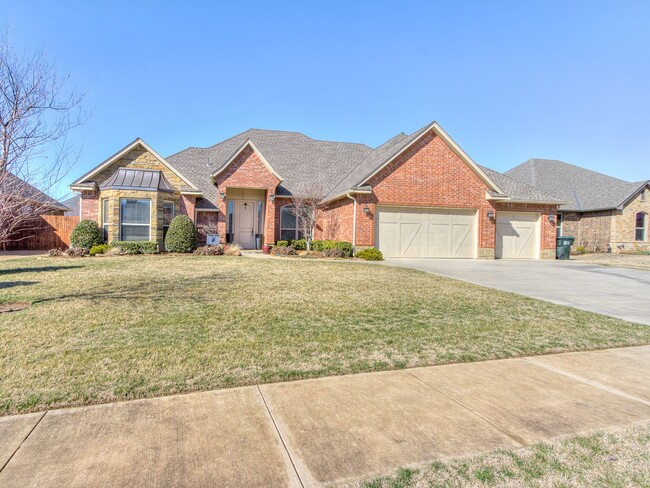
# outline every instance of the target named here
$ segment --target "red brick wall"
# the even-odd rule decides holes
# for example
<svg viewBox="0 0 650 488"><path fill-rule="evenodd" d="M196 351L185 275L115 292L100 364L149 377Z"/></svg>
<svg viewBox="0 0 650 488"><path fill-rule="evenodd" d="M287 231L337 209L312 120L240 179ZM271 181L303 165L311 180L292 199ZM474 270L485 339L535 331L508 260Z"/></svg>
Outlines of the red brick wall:
<svg viewBox="0 0 650 488"><path fill-rule="evenodd" d="M180 213L189 217L193 222L195 218L195 211L196 197L194 196L181 195L180 200Z"/></svg>
<svg viewBox="0 0 650 488"><path fill-rule="evenodd" d="M236 158L222 173L218 175L216 183L220 191L226 192L228 187L235 188L248 188L263 189L267 191L267 195L274 194L276 188L280 181L267 167L249 145ZM286 203L279 198L274 204L267 197L264 236L265 244L273 244L277 239L279 231L276 227L277 217L277 206ZM218 223L218 228L221 238L225 240L226 230L225 216L227 216L227 210L226 201L219 199L218 204L221 216Z"/></svg>
<svg viewBox="0 0 650 488"><path fill-rule="evenodd" d="M608 211L578 213L572 212L565 212L562 233L566 236L571 236L575 237L574 250L579 246L585 246L591 251L605 251L611 241L612 211Z"/></svg>
<svg viewBox="0 0 650 488"><path fill-rule="evenodd" d="M431 130L398 158L374 176L368 182L373 188L373 195L358 195L357 224L357 246L374 246L374 217L376 213L375 205L422 206L456 208L479 209L479 247L493 248L495 244L495 223L486 218L487 210L493 207L485 198L487 187L465 163ZM364 209L366 203L370 209L370 214L366 216Z"/></svg>
<svg viewBox="0 0 650 488"><path fill-rule="evenodd" d="M317 228L316 237L318 239L340 240L352 242L353 214L353 208L354 202L348 198L343 198L327 205L320 216L322 216L319 228Z"/></svg>
<svg viewBox="0 0 650 488"><path fill-rule="evenodd" d="M207 212L198 210L196 214L197 240L200 246L205 245L206 241L206 237L208 233L213 233L217 230L219 218L219 212ZM222 241L225 242L225 234L223 234Z"/></svg>
<svg viewBox="0 0 650 488"><path fill-rule="evenodd" d="M98 195L98 191L82 191L81 194L80 204L81 208L81 220L95 220L99 223Z"/></svg>

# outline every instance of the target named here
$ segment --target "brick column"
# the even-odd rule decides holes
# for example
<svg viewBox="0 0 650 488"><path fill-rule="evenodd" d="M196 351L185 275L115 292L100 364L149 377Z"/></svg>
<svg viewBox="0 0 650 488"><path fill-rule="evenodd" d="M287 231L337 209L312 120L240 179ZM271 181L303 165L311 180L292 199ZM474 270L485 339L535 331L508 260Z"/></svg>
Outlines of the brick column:
<svg viewBox="0 0 650 488"><path fill-rule="evenodd" d="M276 231L276 209L277 201L272 203L268 197L270 194L274 194L274 188L269 188L267 191L267 196L265 204L266 210L265 214L264 233L264 244L269 245L275 245L276 236L275 238Z"/></svg>

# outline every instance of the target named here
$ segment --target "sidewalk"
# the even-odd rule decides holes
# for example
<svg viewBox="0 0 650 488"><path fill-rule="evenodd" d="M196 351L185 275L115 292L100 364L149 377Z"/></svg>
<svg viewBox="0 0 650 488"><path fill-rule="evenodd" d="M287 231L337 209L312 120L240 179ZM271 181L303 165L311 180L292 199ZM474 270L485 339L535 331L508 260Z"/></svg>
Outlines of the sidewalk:
<svg viewBox="0 0 650 488"><path fill-rule="evenodd" d="M516 448L559 436L650 420L650 346L441 366L290 382L182 395L0 418L0 487L97 486L192 486L318 486L331 482L391 472L394 468L450 457L470 455L501 448Z"/></svg>

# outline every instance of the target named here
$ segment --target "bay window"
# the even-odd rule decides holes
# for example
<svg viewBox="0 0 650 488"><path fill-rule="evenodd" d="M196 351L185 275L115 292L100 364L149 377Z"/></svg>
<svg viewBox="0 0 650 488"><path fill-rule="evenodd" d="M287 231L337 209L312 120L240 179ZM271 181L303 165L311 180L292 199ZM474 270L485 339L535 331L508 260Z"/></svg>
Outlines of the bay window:
<svg viewBox="0 0 650 488"><path fill-rule="evenodd" d="M151 203L149 199L128 199L124 198L120 200L120 240L129 241L150 240L150 221L151 213L150 211Z"/></svg>

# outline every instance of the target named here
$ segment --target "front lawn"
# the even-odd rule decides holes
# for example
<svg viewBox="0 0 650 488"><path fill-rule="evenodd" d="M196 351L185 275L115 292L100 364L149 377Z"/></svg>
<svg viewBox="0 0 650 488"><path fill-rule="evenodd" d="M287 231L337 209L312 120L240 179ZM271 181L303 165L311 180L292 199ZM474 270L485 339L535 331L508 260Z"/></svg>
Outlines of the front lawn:
<svg viewBox="0 0 650 488"><path fill-rule="evenodd" d="M311 377L456 362L650 343L650 327L627 323L623 321L415 271L365 263L165 255L68 259L64 258L30 258L0 261L0 302L33 302L26 310L0 314L0 414L6 414L191 391Z"/></svg>

